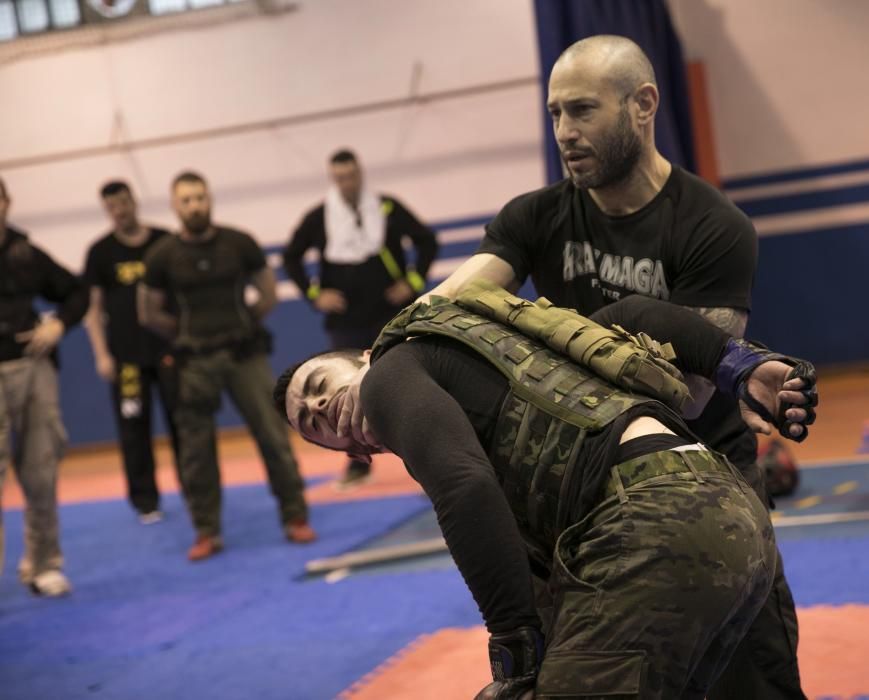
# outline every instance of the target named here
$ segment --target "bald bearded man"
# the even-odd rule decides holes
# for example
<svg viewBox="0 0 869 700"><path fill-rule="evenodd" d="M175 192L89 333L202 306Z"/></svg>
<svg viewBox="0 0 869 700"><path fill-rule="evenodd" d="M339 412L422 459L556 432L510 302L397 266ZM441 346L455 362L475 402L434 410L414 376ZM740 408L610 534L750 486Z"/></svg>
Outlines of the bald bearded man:
<svg viewBox="0 0 869 700"><path fill-rule="evenodd" d="M620 36L594 36L575 43L564 52L551 71L546 105L568 177L559 183L515 197L488 226L480 249L431 293L453 299L469 280L484 279L514 291L530 276L539 295L588 315L632 294L652 297L691 309L736 338L745 333L757 256L757 236L749 219L714 187L666 160L655 145L655 119L659 98L654 69L638 45ZM804 700L797 663L797 622L794 604L779 555L773 591L730 666L709 694L710 700ZM761 471L756 464L757 442L741 419L735 400L698 379L691 387L693 396L712 396L700 416L687 415L689 427L714 449L727 455L764 502L768 502ZM359 440L368 440L356 386L342 396L339 429Z"/></svg>

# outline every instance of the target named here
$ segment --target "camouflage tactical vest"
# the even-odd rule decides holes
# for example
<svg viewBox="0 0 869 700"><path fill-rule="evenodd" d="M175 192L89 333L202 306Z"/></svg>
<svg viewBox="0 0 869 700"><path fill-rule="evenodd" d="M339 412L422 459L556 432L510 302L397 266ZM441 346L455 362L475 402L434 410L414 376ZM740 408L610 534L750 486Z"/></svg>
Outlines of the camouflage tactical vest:
<svg viewBox="0 0 869 700"><path fill-rule="evenodd" d="M508 378L511 387L500 409L489 457L521 530L532 538L533 543L550 551L567 520L571 505L564 497L586 433L600 431L631 407L655 401L647 395L634 395L614 385L617 381L629 389L636 387L638 374L647 383L666 386L660 398L669 398L669 403L678 405L688 395L677 371L669 363L660 371L673 381L658 378L656 372L646 367L641 373L631 368L653 352L626 334L621 335L565 309L552 309L569 315L556 318L555 333L569 322L576 334L578 323L592 336L598 352L590 351L582 367L577 360L550 348L529 336L548 326L542 321L519 320L523 330L490 317L499 314L491 308L507 301L516 309L549 309L548 301L538 306L495 288L477 286L462 294L455 304L436 296L427 304L415 304L406 308L383 329L371 352L373 363L390 348L412 336L434 334L456 339L479 353ZM588 365L600 367L607 379L600 378ZM605 372L601 354L610 358Z"/></svg>

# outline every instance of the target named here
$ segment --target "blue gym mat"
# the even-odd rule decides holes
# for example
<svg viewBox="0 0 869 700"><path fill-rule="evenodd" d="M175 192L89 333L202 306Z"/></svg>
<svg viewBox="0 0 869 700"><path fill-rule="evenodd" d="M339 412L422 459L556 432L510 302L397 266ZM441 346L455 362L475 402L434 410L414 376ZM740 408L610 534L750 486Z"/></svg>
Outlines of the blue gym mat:
<svg viewBox="0 0 869 700"><path fill-rule="evenodd" d="M69 598L50 600L33 597L15 578L15 565L21 551L22 513L6 512L7 551L6 570L0 582L0 697L4 700L73 700L78 698L232 700L247 699L318 700L332 697L421 634L448 625L476 625L481 619L456 570L353 578L333 584L304 577L304 562L356 549L431 507L423 497L412 496L315 506L311 518L321 540L310 546L291 545L283 541L274 504L264 485L226 489L224 509L225 551L212 559L191 565L184 557L193 533L178 496L165 497L166 521L152 526L140 526L125 502L115 501L69 505L61 509L63 544L74 592Z"/></svg>
<svg viewBox="0 0 869 700"><path fill-rule="evenodd" d="M334 583L304 575L304 562L363 548L418 540L438 535L427 499L413 496L314 506L311 517L321 539L311 546L290 545L283 540L274 503L264 484L224 489L224 552L210 560L191 565L184 556L193 538L189 520L177 495L165 497L166 521L152 526L139 525L125 501L105 501L64 506L61 511L64 550L75 591L68 599L46 600L34 597L15 579L15 565L21 551L22 513L15 511L5 513L7 539L6 571L0 581L0 700L73 700L92 698L116 700L329 700L424 633L447 627L471 627L481 624L479 612L448 556L442 554L360 569ZM799 606L869 602L869 520L783 528L777 530L789 580ZM781 516L865 511L869 480L869 464L804 471L800 493L779 502ZM843 494L842 483L857 483Z"/></svg>

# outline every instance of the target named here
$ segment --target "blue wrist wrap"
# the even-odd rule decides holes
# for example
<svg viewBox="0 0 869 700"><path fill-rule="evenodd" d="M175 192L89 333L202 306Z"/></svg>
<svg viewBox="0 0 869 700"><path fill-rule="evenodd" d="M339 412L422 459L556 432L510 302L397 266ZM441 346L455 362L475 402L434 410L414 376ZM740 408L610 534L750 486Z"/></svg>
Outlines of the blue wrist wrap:
<svg viewBox="0 0 869 700"><path fill-rule="evenodd" d="M725 347L725 351L714 376L714 381L717 388L728 395L737 396L738 392L738 386L744 374L760 364L762 355L744 343L740 343L731 338Z"/></svg>

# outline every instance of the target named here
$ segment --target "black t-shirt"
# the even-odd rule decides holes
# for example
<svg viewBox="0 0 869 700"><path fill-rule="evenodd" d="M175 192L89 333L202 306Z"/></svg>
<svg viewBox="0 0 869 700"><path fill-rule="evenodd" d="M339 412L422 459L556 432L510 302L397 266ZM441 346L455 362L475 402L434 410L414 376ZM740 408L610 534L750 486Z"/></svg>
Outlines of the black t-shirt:
<svg viewBox="0 0 869 700"><path fill-rule="evenodd" d="M650 203L631 215L616 217L603 214L586 191L576 189L569 180L520 196L509 202L486 228L486 234L478 252L494 254L510 264L520 282L530 276L538 293L557 305L573 308L586 315L626 296L640 294L692 307L726 307L749 310L757 253L757 237L751 221L717 189L674 165L670 178ZM734 400L716 393L703 415L688 425L711 445L740 466L749 466L756 458L756 439L740 419Z"/></svg>
<svg viewBox="0 0 869 700"><path fill-rule="evenodd" d="M266 264L265 256L257 243L249 234L229 228L216 227L215 235L204 242L188 242L176 236L163 237L148 253L145 259L146 268L144 283L149 287L166 292L175 299L179 310L179 327L175 347L196 351L204 351L248 340L264 330L245 303L244 289L253 274L263 269Z"/></svg>
<svg viewBox="0 0 869 700"><path fill-rule="evenodd" d="M149 249L164 237L170 235L167 230L151 227L146 241L138 246L127 245L110 232L94 243L88 251L84 276L87 284L101 289L106 317L106 331L109 350L116 361L144 366L155 366L167 348L166 341L138 323L136 307L136 285L145 275L144 258Z"/></svg>

